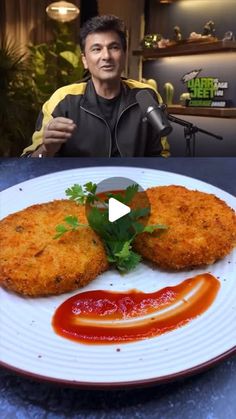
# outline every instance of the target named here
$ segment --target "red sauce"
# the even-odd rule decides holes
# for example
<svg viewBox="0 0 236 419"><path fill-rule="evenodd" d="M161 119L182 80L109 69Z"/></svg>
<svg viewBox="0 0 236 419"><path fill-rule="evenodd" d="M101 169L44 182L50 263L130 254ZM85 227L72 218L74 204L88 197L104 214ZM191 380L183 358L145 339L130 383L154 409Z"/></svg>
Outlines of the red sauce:
<svg viewBox="0 0 236 419"><path fill-rule="evenodd" d="M114 292L102 290L89 291L80 293L68 299L58 307L53 317L52 324L56 333L66 338L83 343L98 344L125 343L153 337L175 329L187 323L208 309L216 297L220 284L215 277L207 273L190 278L175 286L167 287L152 293L144 293L135 289L124 292Z"/></svg>
<svg viewBox="0 0 236 419"><path fill-rule="evenodd" d="M123 189L119 189L115 190L111 190L97 193L96 195L101 199L103 200L107 199L107 194L115 194L113 195L121 194L119 195L124 196L125 194L125 190Z"/></svg>

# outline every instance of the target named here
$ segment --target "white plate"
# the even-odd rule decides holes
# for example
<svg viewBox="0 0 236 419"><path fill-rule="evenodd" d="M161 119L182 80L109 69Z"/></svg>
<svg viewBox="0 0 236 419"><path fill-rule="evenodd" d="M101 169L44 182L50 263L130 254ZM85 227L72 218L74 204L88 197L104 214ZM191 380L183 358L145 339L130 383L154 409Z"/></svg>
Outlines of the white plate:
<svg viewBox="0 0 236 419"><path fill-rule="evenodd" d="M236 250L230 255L206 269L198 269L193 271L169 274L141 263L136 270L123 277L115 271L109 271L99 277L82 290L102 289L115 290L124 290L135 288L148 292L154 291L169 285L175 285L187 278L205 272L210 272L215 276L220 278L221 286L216 299L212 305L206 312L183 327L157 337L133 343L114 345L86 345L70 341L55 334L51 325L51 318L56 308L65 300L80 291L53 297L32 299L21 297L0 288L0 320L1 364L19 372L46 380L59 382L86 388L117 388L163 382L198 371L235 352L236 340ZM236 199L229 194L213 186L195 179L168 172L140 168L118 167L92 167L58 172L33 179L14 186L2 192L0 218L33 204L45 202L55 199L65 198L65 189L75 183L83 184L89 181L97 183L108 177L122 176L132 179L145 189L151 186L176 184L214 194L228 203L232 208L236 209Z"/></svg>

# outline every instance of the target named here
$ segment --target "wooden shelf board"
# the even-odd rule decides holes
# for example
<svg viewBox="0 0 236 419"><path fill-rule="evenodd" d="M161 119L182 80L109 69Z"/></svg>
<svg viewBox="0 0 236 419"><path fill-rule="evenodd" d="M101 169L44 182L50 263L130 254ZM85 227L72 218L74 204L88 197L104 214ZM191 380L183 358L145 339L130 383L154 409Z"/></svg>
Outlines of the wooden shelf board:
<svg viewBox="0 0 236 419"><path fill-rule="evenodd" d="M188 115L204 116L213 117L234 118L236 118L236 108L216 108L194 107L187 107L179 105L171 105L167 107L168 111L168 112L173 114Z"/></svg>
<svg viewBox="0 0 236 419"><path fill-rule="evenodd" d="M162 57L173 56L186 55L207 53L222 52L236 51L236 41L217 41L213 42L191 43L181 44L164 48L151 49L137 50L133 51L133 55L137 56L141 56L145 59L157 59Z"/></svg>

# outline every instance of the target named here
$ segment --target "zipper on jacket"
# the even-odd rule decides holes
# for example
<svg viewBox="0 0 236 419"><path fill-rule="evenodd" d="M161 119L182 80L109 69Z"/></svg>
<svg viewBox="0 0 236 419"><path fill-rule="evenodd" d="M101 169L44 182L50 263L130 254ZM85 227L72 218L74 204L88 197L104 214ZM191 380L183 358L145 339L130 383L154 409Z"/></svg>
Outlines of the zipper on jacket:
<svg viewBox="0 0 236 419"><path fill-rule="evenodd" d="M137 103L139 102L136 102L130 105L121 112L118 118L115 128L115 139L116 145L121 157L122 157L122 154L120 149L118 145L117 136L117 127L122 115L129 109L134 106L139 104Z"/></svg>
<svg viewBox="0 0 236 419"><path fill-rule="evenodd" d="M100 116L86 109L82 106L79 107L84 110L86 112L98 118L99 119L100 119L104 122L108 129L110 136L110 142L109 153L108 157L110 158L111 157L112 143L112 137L110 128L106 120Z"/></svg>

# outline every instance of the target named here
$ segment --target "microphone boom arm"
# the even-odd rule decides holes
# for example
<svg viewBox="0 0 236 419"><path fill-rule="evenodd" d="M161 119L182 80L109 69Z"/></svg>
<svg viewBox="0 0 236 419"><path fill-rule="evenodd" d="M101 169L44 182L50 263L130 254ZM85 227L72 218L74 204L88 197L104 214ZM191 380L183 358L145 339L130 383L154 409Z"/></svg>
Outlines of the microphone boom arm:
<svg viewBox="0 0 236 419"><path fill-rule="evenodd" d="M186 156L195 156L195 152L196 134L197 132L201 132L212 137L213 137L218 140L223 140L223 137L202 129L190 122L176 117L172 115L167 112L167 117L169 121L176 123L184 127L184 134L186 142ZM165 111L167 107L166 105L161 105L163 111ZM191 154L191 151L191 139L193 143L193 150Z"/></svg>
<svg viewBox="0 0 236 419"><path fill-rule="evenodd" d="M167 117L170 121L176 123L185 127L188 128L194 129L195 132L201 132L205 134L213 137L219 140L223 140L223 137L215 134L213 133L202 129L189 122L179 118L177 118L174 116L170 114L168 114Z"/></svg>

